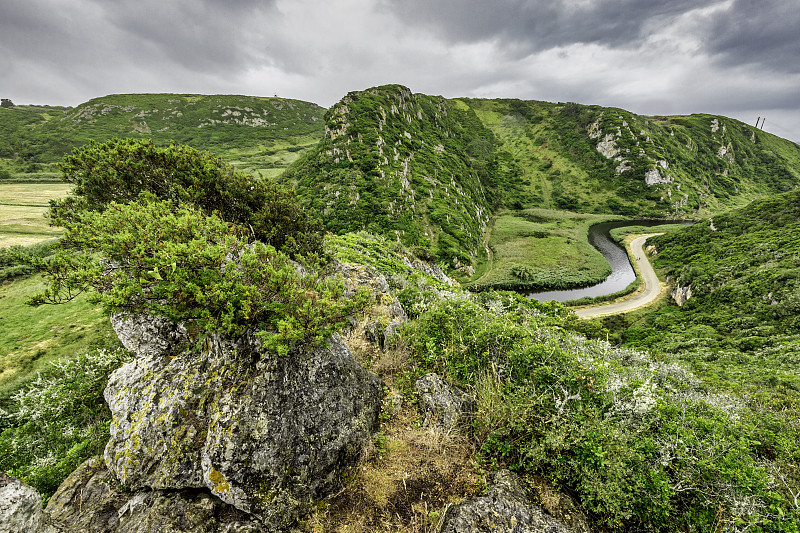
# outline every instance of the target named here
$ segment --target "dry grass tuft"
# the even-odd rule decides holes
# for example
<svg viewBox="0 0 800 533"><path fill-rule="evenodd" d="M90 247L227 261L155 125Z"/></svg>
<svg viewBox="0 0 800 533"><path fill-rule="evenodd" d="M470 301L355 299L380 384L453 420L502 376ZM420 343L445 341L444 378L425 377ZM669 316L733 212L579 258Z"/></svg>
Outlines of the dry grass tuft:
<svg viewBox="0 0 800 533"><path fill-rule="evenodd" d="M361 465L354 469L345 490L312 515L305 523L305 531L316 533L360 533L375 532L430 533L437 531L441 520L450 505L479 494L485 489L485 480L480 469L472 462L476 450L471 439L461 435L449 434L416 427L418 422L416 411L412 406L405 406L398 411L393 418L383 425L382 429Z"/></svg>

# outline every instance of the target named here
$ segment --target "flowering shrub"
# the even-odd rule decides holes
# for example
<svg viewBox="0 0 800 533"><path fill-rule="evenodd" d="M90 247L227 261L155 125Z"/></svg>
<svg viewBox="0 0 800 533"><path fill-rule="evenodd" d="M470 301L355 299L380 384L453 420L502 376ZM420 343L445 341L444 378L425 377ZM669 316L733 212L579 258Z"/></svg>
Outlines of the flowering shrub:
<svg viewBox="0 0 800 533"><path fill-rule="evenodd" d="M103 398L103 392L109 375L129 357L123 348L100 349L80 355L73 359L54 363L47 375L40 374L12 397L9 409L0 411L0 469L27 482L39 491L46 502L66 476L85 460L102 452L109 438L110 412Z"/></svg>

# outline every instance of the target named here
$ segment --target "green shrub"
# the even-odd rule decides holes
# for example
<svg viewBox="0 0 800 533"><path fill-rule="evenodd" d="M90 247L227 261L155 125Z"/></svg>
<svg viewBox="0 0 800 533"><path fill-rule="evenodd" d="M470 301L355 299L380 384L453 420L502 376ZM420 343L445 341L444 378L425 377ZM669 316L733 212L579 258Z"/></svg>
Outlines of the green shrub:
<svg viewBox="0 0 800 533"><path fill-rule="evenodd" d="M779 456L768 460L762 439L781 449L791 433L764 427L763 412L751 412L746 404L734 397L705 390L700 381L678 365L658 362L645 353L613 348L604 341L590 341L547 323L558 315L485 292L480 303L461 300L440 301L429 306L405 332L415 355L416 372L436 371L456 385L471 390L479 402L474 424L487 464L542 476L563 490L575 495L600 527L613 531L712 531L719 527L750 528L760 531L792 531L800 525L797 499L796 461ZM557 322L569 327L569 318Z"/></svg>
<svg viewBox="0 0 800 533"><path fill-rule="evenodd" d="M269 348L285 354L302 339L320 341L343 326L346 317L366 304L367 296L362 290L352 299L342 299L343 286L334 280L303 273L287 255L264 243L249 244L235 229L215 215L208 215L191 206L175 208L171 202L156 199L151 193L142 193L138 200L127 204L109 203L103 212L87 210L72 214L57 254L47 259L31 258L37 269L46 273L50 285L31 300L34 304L66 302L87 289L96 289L100 300L107 312L145 312L192 324L202 331L217 330L236 335L255 329Z"/></svg>
<svg viewBox="0 0 800 533"><path fill-rule="evenodd" d="M195 206L209 215L216 213L221 219L238 225L249 232L253 239L269 244L293 257L299 254L322 253L322 236L319 226L297 202L292 192L268 179L257 179L238 170L218 157L184 145L156 146L151 140L116 139L103 143L91 142L65 157L60 165L65 181L76 185L68 198L51 202L50 215L52 225L67 226L80 210L101 211L111 202L124 203L136 200L143 190L176 206Z"/></svg>

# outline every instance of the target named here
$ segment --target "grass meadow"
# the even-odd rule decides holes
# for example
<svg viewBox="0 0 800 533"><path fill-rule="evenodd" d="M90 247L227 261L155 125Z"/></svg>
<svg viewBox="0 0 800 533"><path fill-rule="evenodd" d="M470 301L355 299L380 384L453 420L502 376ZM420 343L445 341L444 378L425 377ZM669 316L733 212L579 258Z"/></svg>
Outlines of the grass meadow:
<svg viewBox="0 0 800 533"><path fill-rule="evenodd" d="M47 370L50 362L63 358L77 355L102 338L109 332L108 320L99 308L84 297L65 305L32 307L25 302L43 287L39 276L18 278L0 285L0 399L5 397L37 372ZM58 237L60 230L49 226L44 216L50 199L66 196L71 185L59 183L1 183L0 188L0 249L15 246L27 246Z"/></svg>
<svg viewBox="0 0 800 533"><path fill-rule="evenodd" d="M489 288L520 289L556 289L582 286L603 280L610 272L610 266L601 253L588 243L588 230L591 225L616 218L611 215L588 215L548 209L529 209L504 214L497 217L494 222L488 244L493 256L490 266L480 278L468 284L478 289Z"/></svg>
<svg viewBox="0 0 800 533"><path fill-rule="evenodd" d="M72 185L61 183L0 183L0 247L25 246L57 237L60 233L59 229L50 227L44 217L50 199L65 197Z"/></svg>
<svg viewBox="0 0 800 533"><path fill-rule="evenodd" d="M0 398L4 398L21 384L39 371L46 371L51 361L73 357L85 351L93 344L98 342L111 333L108 319L98 305L91 303L84 295L65 305L45 305L33 308L25 302L44 287L39 276L33 276L0 285Z"/></svg>

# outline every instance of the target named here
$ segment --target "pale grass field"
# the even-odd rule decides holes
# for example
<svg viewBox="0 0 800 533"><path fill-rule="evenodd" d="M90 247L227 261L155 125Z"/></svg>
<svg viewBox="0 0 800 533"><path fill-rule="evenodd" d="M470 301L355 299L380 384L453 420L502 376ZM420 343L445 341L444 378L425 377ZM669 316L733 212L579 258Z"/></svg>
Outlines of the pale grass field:
<svg viewBox="0 0 800 533"><path fill-rule="evenodd" d="M9 247L15 245L28 245L54 238L60 234L60 229L50 227L44 217L50 199L66 197L72 185L59 183L44 183L16 184L0 184L0 247Z"/></svg>

